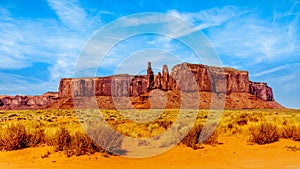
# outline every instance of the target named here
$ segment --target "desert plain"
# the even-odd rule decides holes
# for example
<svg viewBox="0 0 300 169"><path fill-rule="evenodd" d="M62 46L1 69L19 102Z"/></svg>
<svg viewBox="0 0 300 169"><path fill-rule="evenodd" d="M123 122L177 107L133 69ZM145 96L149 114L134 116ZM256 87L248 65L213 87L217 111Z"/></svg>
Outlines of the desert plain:
<svg viewBox="0 0 300 169"><path fill-rule="evenodd" d="M136 123L134 119L139 117L131 110L101 110L81 110L4 110L0 112L0 124L1 128L0 139L0 165L2 169L8 169L71 168L75 169L84 168L163 168L216 168L225 169L229 168L246 169L300 169L300 111L289 109L257 109L235 110L224 110L218 115L208 110L197 110L197 115L194 123L189 126L182 126L183 123L175 123L180 111L172 109L166 110L147 110L147 114L157 118L153 121ZM163 148L179 140L173 136L163 138L158 147L152 147L147 139L162 134L174 125L178 125L177 129L187 128L188 134L169 150L147 157L142 158L137 152L156 151L155 148ZM101 119L117 131L121 135L109 135L105 129L98 133L92 128L84 128L85 121L97 126L102 125L91 121ZM199 142L199 135L205 124L210 124L216 127L212 135L204 142ZM97 136L104 136L108 138L101 140L111 147L110 152L96 145ZM122 136L137 138L147 138L137 144L126 141ZM186 117L194 110L183 110ZM85 133L90 133L88 138ZM125 149L131 147L130 151ZM145 113L141 110L140 114Z"/></svg>

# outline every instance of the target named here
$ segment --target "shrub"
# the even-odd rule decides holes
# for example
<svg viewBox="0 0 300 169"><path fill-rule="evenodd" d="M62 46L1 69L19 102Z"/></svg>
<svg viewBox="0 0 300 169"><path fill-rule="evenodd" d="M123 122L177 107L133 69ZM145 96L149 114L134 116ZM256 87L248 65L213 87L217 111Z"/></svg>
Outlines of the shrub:
<svg viewBox="0 0 300 169"><path fill-rule="evenodd" d="M16 150L28 147L34 147L41 144L45 143L45 138L44 129L39 125L35 125L31 127L27 130L25 128L21 123L16 123L18 124L12 124L2 130L0 136L0 146L2 150L8 150L6 151Z"/></svg>
<svg viewBox="0 0 300 169"><path fill-rule="evenodd" d="M69 131L64 128L60 128L54 136L50 139L48 139L52 146L55 146L57 151L62 151L69 157L74 155L78 156L88 154L92 154L101 150L97 147L85 133L77 132L72 136L70 135Z"/></svg>
<svg viewBox="0 0 300 169"><path fill-rule="evenodd" d="M0 145L3 150L7 150L8 151L21 149L27 147L28 147L28 136L27 134L24 126L20 124L12 124L12 125L2 131L0 138Z"/></svg>
<svg viewBox="0 0 300 169"><path fill-rule="evenodd" d="M169 145L179 144L177 143L182 142L187 133L190 131L190 127L189 126L185 126L182 124L174 124L170 129L170 131L162 135L163 136L156 137L157 139L161 139L160 147L164 147L165 148L171 146ZM188 142L187 140L186 142Z"/></svg>
<svg viewBox="0 0 300 169"><path fill-rule="evenodd" d="M204 141L204 144L213 145L219 144L218 143L218 132L216 130L211 133L211 127L214 127L212 126L216 124L210 124L212 125L205 130L204 128L202 132L204 137L204 138L208 138Z"/></svg>
<svg viewBox="0 0 300 169"><path fill-rule="evenodd" d="M242 126L247 124L248 123L247 119L239 119L237 122L238 125Z"/></svg>
<svg viewBox="0 0 300 169"><path fill-rule="evenodd" d="M233 128L233 124L229 123L227 126L227 128L232 129Z"/></svg>
<svg viewBox="0 0 300 169"><path fill-rule="evenodd" d="M259 144L265 144L275 142L279 140L279 134L276 125L273 124L268 122L263 122L258 125L250 127L249 129L250 133L250 136L249 141Z"/></svg>
<svg viewBox="0 0 300 169"><path fill-rule="evenodd" d="M121 145L122 147L123 136L107 126L103 124L98 124L94 123L89 126L86 132L87 134L91 139L94 142L94 146L96 146L100 152L103 152L107 154L118 154L122 152Z"/></svg>
<svg viewBox="0 0 300 169"><path fill-rule="evenodd" d="M156 122L159 126L165 128L163 129L167 129L174 123L170 120L160 120Z"/></svg>
<svg viewBox="0 0 300 169"><path fill-rule="evenodd" d="M69 131L64 128L60 128L52 138L48 138L47 142L52 143L49 145L55 146L57 151L62 151L69 157L74 155L79 156L79 155L92 154L96 152L101 152L106 154L104 155L109 155L115 153L121 153L121 147L123 139L121 134L111 132L111 131L107 126L96 124L91 124L87 130L87 133L77 132L73 135L70 135Z"/></svg>
<svg viewBox="0 0 300 169"><path fill-rule="evenodd" d="M300 141L300 127L295 125L287 125L289 126L284 126L282 130L281 135L283 138L290 139L297 141Z"/></svg>
<svg viewBox="0 0 300 169"><path fill-rule="evenodd" d="M205 129L204 130L203 125L198 124L194 126L184 138L181 142L189 147L194 148L194 149L199 147L200 139L199 141L200 134L202 134L205 140L202 143L210 145L214 145L218 143L217 138L218 140L218 133L215 131L213 131L212 135L210 129L216 124L210 124L212 125Z"/></svg>
<svg viewBox="0 0 300 169"><path fill-rule="evenodd" d="M28 143L27 143L29 147L34 147L41 144L45 143L46 139L45 132L44 134L44 130L41 126L37 125L31 128L31 130L27 131L27 139Z"/></svg>
<svg viewBox="0 0 300 169"><path fill-rule="evenodd" d="M198 139L200 135L201 131L203 127L203 125L196 124L198 125L194 125L186 136L182 139L181 143L186 145L186 146L194 148L196 145L197 143L198 145Z"/></svg>
<svg viewBox="0 0 300 169"><path fill-rule="evenodd" d="M71 136L69 132L69 131L64 128L60 128L56 134L55 133L54 140L56 141L55 146L56 144L56 150L61 151L66 151L70 150L71 142Z"/></svg>
<svg viewBox="0 0 300 169"><path fill-rule="evenodd" d="M71 137L71 145L72 145L69 151L68 152L68 156L73 155L74 155L78 156L88 154L92 154L99 151L99 149L91 140L85 133L77 132L76 132L74 136Z"/></svg>

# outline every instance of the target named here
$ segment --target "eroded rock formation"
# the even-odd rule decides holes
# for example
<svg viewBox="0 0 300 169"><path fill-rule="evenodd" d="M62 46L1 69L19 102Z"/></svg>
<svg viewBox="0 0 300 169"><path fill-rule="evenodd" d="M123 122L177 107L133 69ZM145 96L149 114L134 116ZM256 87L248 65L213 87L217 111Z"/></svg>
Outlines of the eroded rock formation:
<svg viewBox="0 0 300 169"><path fill-rule="evenodd" d="M267 83L261 82L250 82L250 93L256 95L256 97L262 100L267 101L274 101L274 99L272 89L271 87L267 86Z"/></svg>
<svg viewBox="0 0 300 169"><path fill-rule="evenodd" d="M200 108L208 108L211 103L211 98L225 96L226 100L225 108L279 108L280 104L269 104L269 102L274 102L274 98L272 90L266 83L260 82L253 82L249 81L248 72L236 70L237 69L215 67L198 64L194 64L184 63L175 65L172 69L170 74L167 65L163 65L162 72L158 72L155 76L149 61L146 75L133 75L123 74L104 77L86 78L64 78L60 81L58 94L54 92L47 93L41 96L6 96L0 97L0 109L27 109L50 108L72 108L74 101L81 104L85 99L89 99L96 96L96 101L100 108L116 108L113 102L113 98L122 99L127 97L131 98L130 104L124 104L124 108L133 108L127 105L134 105L135 108L149 108L150 104L148 99L151 91L157 89L163 91L168 99L167 105L159 108L180 108L180 97L184 97L180 92L192 93L193 92L198 92L200 96ZM191 99L190 102L195 102L195 99Z"/></svg>
<svg viewBox="0 0 300 169"><path fill-rule="evenodd" d="M0 99L0 109L13 109L11 110L18 109L38 109L44 106L50 105L58 99L58 93L56 92L48 92L43 95L39 96L18 96L20 95L14 96L1 96Z"/></svg>
<svg viewBox="0 0 300 169"><path fill-rule="evenodd" d="M59 97L86 96L90 96L94 95L99 96L125 96L134 97L142 95L154 89L160 89L164 91L170 91L179 90L185 92L197 91L229 94L235 92L243 92L253 94L258 98L264 101L274 101L272 90L266 83L254 82L249 81L248 72L246 71L240 71L230 68L223 68L207 66L199 64L193 64L185 63L174 66L170 74L169 73L167 65L163 65L162 73L158 72L155 76L151 67L150 61L148 64L147 75L143 76L143 75L136 76L130 75L118 75L106 77L92 78L79 78L73 79L69 78L61 80L59 88Z"/></svg>

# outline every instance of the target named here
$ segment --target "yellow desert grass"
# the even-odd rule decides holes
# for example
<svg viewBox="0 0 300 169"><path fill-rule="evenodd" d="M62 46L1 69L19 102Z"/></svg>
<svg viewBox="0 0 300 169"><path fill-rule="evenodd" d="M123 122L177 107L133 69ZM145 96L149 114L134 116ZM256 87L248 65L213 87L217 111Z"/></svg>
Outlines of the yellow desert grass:
<svg viewBox="0 0 300 169"><path fill-rule="evenodd" d="M96 110L81 110L77 111L71 110L25 110L21 111L0 111L0 147L2 151L7 151L37 146L46 145L54 146L56 150L65 152L67 156L88 154L92 154L96 152L101 152L108 155L112 153L119 153L124 150L121 149L122 141L122 135L138 138L149 138L160 134L164 132L174 125L179 114L179 110L165 110L161 113L162 110L150 110L149 118L154 117L159 117L151 121L137 122L133 119L138 118L138 113L132 113L133 110L124 110L120 111L112 110L101 110L103 116ZM218 141L218 136L239 136L248 137L250 142L261 144L265 144L278 141L280 139L288 139L300 141L300 111L296 110L282 109L275 109L273 110L225 110L219 120L215 113L209 113L209 110L197 110L198 114L195 123L190 126L188 134L183 139L181 143L194 149L199 147L203 144L217 145ZM203 143L199 142L199 135L208 119L213 120L212 124L218 125L210 138ZM119 134L111 135L110 127L119 132ZM190 112L196 110L183 110L188 118ZM186 127L179 124L178 129ZM99 123L103 119L107 124ZM108 152L107 148L110 148Z"/></svg>

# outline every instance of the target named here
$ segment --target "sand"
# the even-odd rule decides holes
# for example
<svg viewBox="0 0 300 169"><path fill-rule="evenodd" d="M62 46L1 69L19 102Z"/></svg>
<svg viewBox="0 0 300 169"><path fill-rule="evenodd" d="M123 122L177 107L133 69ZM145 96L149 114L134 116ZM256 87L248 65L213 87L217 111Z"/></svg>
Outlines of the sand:
<svg viewBox="0 0 300 169"><path fill-rule="evenodd" d="M194 150L182 145L177 146L169 151L155 157L140 159L127 158L119 156L112 156L108 158L104 157L103 154L97 153L93 155L75 156L69 158L60 152L54 152L54 148L46 146L35 148L29 148L21 150L0 153L0 169L65 169L69 168L74 169L124 169L128 168L133 169L184 169L241 169L300 169L300 142L297 142L283 139L275 143L264 145L250 145L245 138L234 137L230 137L220 137L219 140L220 144L215 146L205 145L202 149ZM48 157L42 158L41 156L46 155L48 151L51 153Z"/></svg>

